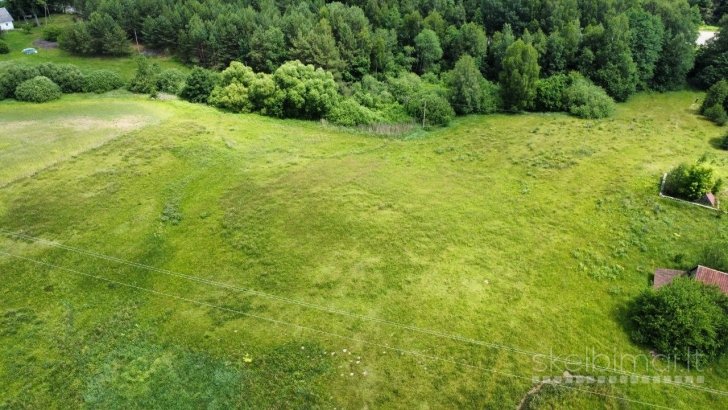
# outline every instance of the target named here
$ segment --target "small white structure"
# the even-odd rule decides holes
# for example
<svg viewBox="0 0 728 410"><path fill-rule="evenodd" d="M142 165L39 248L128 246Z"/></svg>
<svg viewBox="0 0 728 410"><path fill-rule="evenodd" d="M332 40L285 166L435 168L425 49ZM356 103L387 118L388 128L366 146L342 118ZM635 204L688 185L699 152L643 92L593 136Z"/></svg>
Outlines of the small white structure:
<svg viewBox="0 0 728 410"><path fill-rule="evenodd" d="M14 20L13 18L7 10L6 8L0 8L0 30L13 30L14 28L13 22Z"/></svg>

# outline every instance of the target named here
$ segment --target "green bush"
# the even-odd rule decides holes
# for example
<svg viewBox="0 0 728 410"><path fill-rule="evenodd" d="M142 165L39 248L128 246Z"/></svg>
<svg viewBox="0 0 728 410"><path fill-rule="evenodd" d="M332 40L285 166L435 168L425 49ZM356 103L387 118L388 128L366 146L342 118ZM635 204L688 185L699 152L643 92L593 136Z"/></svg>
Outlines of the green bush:
<svg viewBox="0 0 728 410"><path fill-rule="evenodd" d="M728 82L724 80L720 80L711 86L707 93L705 98L702 104L699 112L707 117L708 116L707 111L713 107L718 106L725 108L726 100L728 97Z"/></svg>
<svg viewBox="0 0 728 410"><path fill-rule="evenodd" d="M659 353L668 354L673 358L683 362L690 360L694 365L695 353L701 354L702 363L718 358L725 351L728 344L728 298L715 286L709 286L686 277L677 277L672 283L657 290L648 289L637 297L631 310L630 317L633 327L631 337L638 343L655 348Z"/></svg>
<svg viewBox="0 0 728 410"><path fill-rule="evenodd" d="M498 109L499 101L498 87L485 79L480 72L475 59L468 55L463 55L457 62L453 70L445 74L446 82L449 87L449 99L453 105L455 110L458 114L465 115L473 113L480 113L485 114L494 112Z"/></svg>
<svg viewBox="0 0 728 410"><path fill-rule="evenodd" d="M703 163L699 163L692 165L683 164L679 165L668 173L664 189L666 194L680 198L693 201L699 199L704 195L718 189L721 182L716 177L713 168Z"/></svg>
<svg viewBox="0 0 728 410"><path fill-rule="evenodd" d="M249 93L247 88L243 85L237 82L234 82L226 86L219 85L214 88L208 99L209 104L220 108L227 109L234 112L241 113L248 113L252 111L253 105L249 98Z"/></svg>
<svg viewBox="0 0 728 410"><path fill-rule="evenodd" d="M58 26L53 25L49 26L45 26L42 31L42 35L45 40L49 41L54 42L58 41L58 39L63 32L63 29Z"/></svg>
<svg viewBox="0 0 728 410"><path fill-rule="evenodd" d="M152 90L156 89L156 77L161 71L159 67L156 63L150 63L146 57L140 55L137 58L137 70L127 86L128 90L134 93L147 94L151 93Z"/></svg>
<svg viewBox="0 0 728 410"><path fill-rule="evenodd" d="M339 100L338 85L334 80L333 74L311 65L305 65L298 61L291 61L284 64L273 73L273 80L276 86L275 97L270 101L271 105L265 107L269 115L289 118L318 119L324 117Z"/></svg>
<svg viewBox="0 0 728 410"><path fill-rule="evenodd" d="M441 125L447 125L455 116L455 112L446 99L435 92L429 91L423 91L411 98L405 105L408 114L419 122L422 120L424 114L426 126Z"/></svg>
<svg viewBox="0 0 728 410"><path fill-rule="evenodd" d="M564 111L568 109L564 102L565 93L567 89L571 84L570 77L564 74L558 74L538 81L535 105L536 111L549 112L555 112Z"/></svg>
<svg viewBox="0 0 728 410"><path fill-rule="evenodd" d="M216 83L216 75L211 71L196 66L188 77L180 94L181 97L193 103L207 103L208 99L214 88Z"/></svg>
<svg viewBox="0 0 728 410"><path fill-rule="evenodd" d="M41 75L37 68L33 67L18 65L12 65L0 78L0 100L7 98L14 98L16 88L23 82Z"/></svg>
<svg viewBox="0 0 728 410"><path fill-rule="evenodd" d="M333 123L337 125L344 126L371 125L371 124L384 122L383 118L375 112L368 108L361 105L353 99L346 99L330 110L326 118Z"/></svg>
<svg viewBox="0 0 728 410"><path fill-rule="evenodd" d="M63 93L83 92L86 83L86 79L79 69L75 66L71 64L56 65L49 62L39 64L38 69L41 75L49 78L55 83L59 85Z"/></svg>
<svg viewBox="0 0 728 410"><path fill-rule="evenodd" d="M21 83L16 89L15 94L16 98L21 101L40 103L58 99L61 97L62 93L60 87L47 77L39 76Z"/></svg>
<svg viewBox="0 0 728 410"><path fill-rule="evenodd" d="M6 42L2 41L0 41L0 54L9 54L10 50L9 51L9 47Z"/></svg>
<svg viewBox="0 0 728 410"><path fill-rule="evenodd" d="M124 87L124 82L117 73L109 70L97 70L90 73L86 78L86 83L84 87L84 92L92 92L100 94Z"/></svg>
<svg viewBox="0 0 728 410"><path fill-rule="evenodd" d="M565 90L564 96L564 103L572 115L582 118L592 119L603 118L607 117L613 114L616 109L616 105L613 99L600 87L581 77L576 77L571 85Z"/></svg>
<svg viewBox="0 0 728 410"><path fill-rule="evenodd" d="M163 71L157 76L156 85L157 90L170 94L176 95L180 93L185 84L187 77L187 75L176 69L168 69Z"/></svg>
<svg viewBox="0 0 728 410"><path fill-rule="evenodd" d="M725 125L728 120L728 115L725 110L721 104L716 104L706 109L705 109L703 113L706 118L713 122L717 125L721 126Z"/></svg>

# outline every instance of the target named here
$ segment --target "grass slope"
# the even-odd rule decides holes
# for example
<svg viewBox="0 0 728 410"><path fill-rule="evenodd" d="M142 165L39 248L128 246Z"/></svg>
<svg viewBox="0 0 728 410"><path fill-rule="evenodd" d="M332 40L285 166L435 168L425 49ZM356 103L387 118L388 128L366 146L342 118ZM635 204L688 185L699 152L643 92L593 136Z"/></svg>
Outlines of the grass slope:
<svg viewBox="0 0 728 410"><path fill-rule="evenodd" d="M703 244L718 235L725 237L728 224L722 214L657 198L660 175L675 164L707 155L726 176L728 156L711 145L722 131L694 114L694 92L638 95L621 107L613 119L586 122L563 115L471 116L416 139L386 139L321 127L315 123L277 120L251 115L234 115L178 101L150 102L124 96L100 98L81 95L63 106L70 112L102 112L113 104L129 108L116 118L143 110L153 124L119 136L113 125L97 130L109 142L0 189L0 228L136 262L345 311L436 330L523 350L566 356L591 349L604 354L645 354L646 349L631 344L624 329L624 306L647 285L654 267L688 267ZM0 250L32 260L0 255L0 310L3 320L0 356L0 402L10 407L39 407L168 408L173 401L176 407L307 408L513 408L532 387L531 376L539 376L531 356L489 346L475 345L200 283L59 248L0 236ZM726 404L726 396L660 384L625 385L587 390L675 408L709 408ZM549 408L545 401L580 408L648 408L641 404L576 392L547 392L529 401L531 408ZM728 390L726 362L700 373L680 368L671 374L704 375L706 388ZM46 115L46 106L1 103L0 110L24 106L24 115L4 120L3 129ZM34 150L16 150L0 159L21 164L48 149L39 143ZM317 332L242 315L236 312L321 330ZM78 271L142 288L137 289L81 275ZM583 369L576 374L612 375ZM23 131L15 137L34 139ZM563 367L545 374L561 375ZM111 124L118 119L100 115Z"/></svg>

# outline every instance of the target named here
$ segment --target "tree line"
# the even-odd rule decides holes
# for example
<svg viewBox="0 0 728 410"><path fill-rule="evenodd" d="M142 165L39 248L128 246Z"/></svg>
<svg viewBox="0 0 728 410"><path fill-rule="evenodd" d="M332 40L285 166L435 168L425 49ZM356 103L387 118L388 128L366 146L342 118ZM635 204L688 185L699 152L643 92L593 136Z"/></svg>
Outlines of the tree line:
<svg viewBox="0 0 728 410"><path fill-rule="evenodd" d="M257 73L272 74L288 61L296 61L328 71L344 96L351 96L351 89L363 90L363 80L391 84L390 78L399 78L410 72L426 79L431 88L445 88L439 95L452 94L452 86L467 93L448 99L457 113L482 112L483 101L498 97L499 108L509 110L542 109L546 106L571 111L564 101L563 91L573 83L577 72L581 90L594 91L594 84L618 102L641 90L669 91L682 88L688 78L707 89L724 72L713 69L724 62L714 55L709 75L695 71L697 27L703 20L714 21L724 7L724 1L697 0L354 0L328 3L322 0L180 0L76 0L72 2L80 20L60 36L61 47L80 54L119 54L127 52L132 41L175 56L186 63L220 72L237 60ZM559 103L536 101L540 91L560 84ZM450 73L470 74L469 89ZM12 6L30 8L31 0L9 0ZM597 100L606 110L609 103L600 96Z"/></svg>

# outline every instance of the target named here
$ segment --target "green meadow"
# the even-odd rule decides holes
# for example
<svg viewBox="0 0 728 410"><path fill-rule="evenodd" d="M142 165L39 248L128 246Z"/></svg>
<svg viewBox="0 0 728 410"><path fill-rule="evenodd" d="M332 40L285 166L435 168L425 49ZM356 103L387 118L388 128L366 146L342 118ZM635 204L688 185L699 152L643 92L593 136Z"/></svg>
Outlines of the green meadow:
<svg viewBox="0 0 728 410"><path fill-rule="evenodd" d="M718 237L727 238L728 218L723 213L658 198L661 175L679 163L705 157L728 177L728 153L715 148L724 131L696 114L695 91L634 96L609 120L585 121L561 114L496 115L460 117L448 127L391 138L307 122L234 114L176 100L156 101L120 92L99 96L73 95L45 105L0 101L0 351L0 408L249 408L368 409L515 408L540 376L562 376L567 355L649 355L649 347L635 345L627 336L625 313L632 298L647 287L655 267L688 268L704 245ZM615 377L627 374L701 377L704 383L624 383L547 386L527 398L523 408L686 409L725 408L728 404L728 361L697 369L655 360L657 368L628 362L616 370L602 358L595 363L612 371L571 366L573 375ZM557 359L548 371L539 369L535 355L552 353Z"/></svg>

